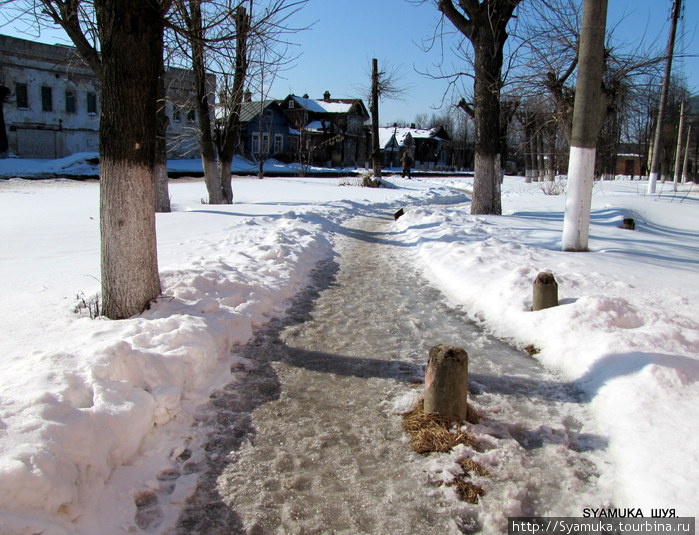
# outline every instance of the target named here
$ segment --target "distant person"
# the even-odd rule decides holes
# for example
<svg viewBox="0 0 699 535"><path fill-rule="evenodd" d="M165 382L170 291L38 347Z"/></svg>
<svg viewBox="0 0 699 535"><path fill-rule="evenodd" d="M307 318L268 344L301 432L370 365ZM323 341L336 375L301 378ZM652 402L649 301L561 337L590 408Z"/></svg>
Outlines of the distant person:
<svg viewBox="0 0 699 535"><path fill-rule="evenodd" d="M401 157L402 171L402 177L405 177L407 175L408 178L411 179L411 168L413 164L413 161L408 151L405 151Z"/></svg>

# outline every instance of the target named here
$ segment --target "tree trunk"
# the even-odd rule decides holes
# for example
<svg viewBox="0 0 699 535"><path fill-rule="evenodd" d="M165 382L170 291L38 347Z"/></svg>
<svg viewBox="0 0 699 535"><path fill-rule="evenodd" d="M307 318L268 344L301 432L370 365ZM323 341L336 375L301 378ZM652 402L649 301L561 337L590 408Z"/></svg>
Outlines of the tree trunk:
<svg viewBox="0 0 699 535"><path fill-rule="evenodd" d="M232 204L233 200L232 179L232 172L231 174L232 166L233 156L232 151L230 153L226 152L219 155L219 179L222 191L222 204Z"/></svg>
<svg viewBox="0 0 699 535"><path fill-rule="evenodd" d="M471 208L471 214L501 214L500 181L501 174L500 127L500 93L501 81L500 77L503 58L502 47L495 51L491 32L478 32L473 44L475 52L474 108L475 116L475 157L474 190Z"/></svg>
<svg viewBox="0 0 699 535"><path fill-rule="evenodd" d="M8 155L9 146L5 120L4 117L4 104L5 100L10 93L10 89L4 86L0 86L0 158L6 158Z"/></svg>
<svg viewBox="0 0 699 535"><path fill-rule="evenodd" d="M688 126L686 142L682 171L681 180L682 184L687 182L688 166L688 161L690 145L691 131L692 124L690 123Z"/></svg>
<svg viewBox="0 0 699 535"><path fill-rule="evenodd" d="M216 150L213 138L211 111L209 103L210 89L207 85L205 66L204 33L202 21L201 0L190 1L191 11L189 21L190 25L189 29L192 54L192 65L193 71L200 132L200 147L205 183L207 188L209 204L223 204L223 190L219 173L216 162Z"/></svg>
<svg viewBox="0 0 699 535"><path fill-rule="evenodd" d="M167 163L167 137L168 119L166 111L166 98L164 65L161 58L160 67L160 73L158 85L157 126L158 131L156 139L155 162L156 198L155 211L161 213L166 213L171 211L168 182Z"/></svg>
<svg viewBox="0 0 699 535"><path fill-rule="evenodd" d="M231 179L231 172L233 159L240 137L240 127L239 120L244 87L247 75L248 61L248 40L250 32L250 16L243 6L239 6L236 10L235 16L236 32L236 53L233 77L233 82L231 90L226 96L227 102L227 117L223 129L217 137L219 162L219 174L223 197L222 202L230 205L233 201L233 195Z"/></svg>
<svg viewBox="0 0 699 535"><path fill-rule="evenodd" d="M101 242L102 262L101 268L103 309L104 315L115 320L141 313L161 293L158 273L155 220L155 186L154 163L157 130L156 113L158 94L158 76L162 61L163 13L151 4L135 0L96 0L95 5L102 52L102 111L100 127L101 170L100 175Z"/></svg>
<svg viewBox="0 0 699 535"><path fill-rule="evenodd" d="M682 173L681 169L682 159L683 139L685 116L685 102L683 98L681 103L680 118L678 130L676 154L675 157L673 191L677 191L677 186L681 178Z"/></svg>
<svg viewBox="0 0 699 535"><path fill-rule="evenodd" d="M531 183L532 181L534 165L533 162L533 128L531 122L527 116L523 116L525 134L524 143L525 178L525 183Z"/></svg>
<svg viewBox="0 0 699 535"><path fill-rule="evenodd" d="M371 99L372 154L373 178L380 178L382 175L382 166L380 150L379 133L379 92L378 87L379 83L378 62L375 57L372 61L372 76Z"/></svg>
<svg viewBox="0 0 699 535"><path fill-rule="evenodd" d="M536 181L539 182L544 181L545 177L545 153L543 137L543 123L539 123L536 139L537 145L537 168Z"/></svg>
<svg viewBox="0 0 699 535"><path fill-rule="evenodd" d="M588 251L591 199L595 168L596 144L601 125L600 104L604 66L604 46L607 6L607 0L585 0L579 48L579 70L576 89L568 173L568 187L563 228L562 251Z"/></svg>

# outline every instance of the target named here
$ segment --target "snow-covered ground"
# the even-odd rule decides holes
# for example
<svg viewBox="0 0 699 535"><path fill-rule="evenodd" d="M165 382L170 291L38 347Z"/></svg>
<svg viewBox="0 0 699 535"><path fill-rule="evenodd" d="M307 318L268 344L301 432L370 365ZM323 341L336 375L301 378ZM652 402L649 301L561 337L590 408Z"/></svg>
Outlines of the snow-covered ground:
<svg viewBox="0 0 699 535"><path fill-rule="evenodd" d="M396 239L403 241L430 281L493 333L523 347L534 344L543 363L583 389L601 429L608 435L614 464L607 476L614 482L615 507L675 508L678 516L699 516L699 454L693 444L699 427L695 409L699 400L699 243L699 190L646 196L644 182L603 182L594 186L591 253L559 253L564 196L544 196L540 185L507 177L503 196L504 216L470 216L464 195L451 188L468 189L469 178L406 180L391 178L397 189L365 189L341 179L234 179L235 205L204 206L205 186L199 180L171 181L172 213L158 215L159 259L164 296L141 317L117 322L90 318L73 310L83 299L89 303L99 287L98 186L96 182L0 180L0 276L3 283L0 394L0 532L5 533L125 533L134 527L134 490L149 485L171 457L179 455L190 437L194 412L230 375L232 347L248 342L253 330L284 310L288 299L305 286L316 262L333 254L332 234L347 218L376 209L393 210L405 205L406 215L397 221ZM561 307L530 313L532 282L538 271L551 270L558 280ZM637 231L618 229L623 217L635 217ZM177 484L186 493L185 476Z"/></svg>

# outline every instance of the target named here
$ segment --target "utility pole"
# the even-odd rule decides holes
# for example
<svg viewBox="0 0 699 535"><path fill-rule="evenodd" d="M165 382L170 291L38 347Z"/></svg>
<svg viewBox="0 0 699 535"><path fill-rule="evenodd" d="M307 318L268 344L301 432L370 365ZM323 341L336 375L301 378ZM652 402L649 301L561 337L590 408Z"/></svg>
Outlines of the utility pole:
<svg viewBox="0 0 699 535"><path fill-rule="evenodd" d="M596 143L601 125L600 101L604 68L604 46L607 11L607 0L585 0L579 46L579 69L574 103L573 122L568 172L568 186L561 247L563 251L588 251L588 242L592 191L594 180L596 152Z"/></svg>
<svg viewBox="0 0 699 535"><path fill-rule="evenodd" d="M374 178L379 178L382 176L381 165L381 158L379 142L379 82L378 61L375 57L372 61L371 105L372 127L372 158L373 174Z"/></svg>
<svg viewBox="0 0 699 535"><path fill-rule="evenodd" d="M656 189L656 185L660 169L660 161L662 130L665 110L667 103L669 87L677 24L680 12L681 0L674 0L670 35L667 50L666 62L662 86L654 139L648 188L647 193L654 194Z"/></svg>

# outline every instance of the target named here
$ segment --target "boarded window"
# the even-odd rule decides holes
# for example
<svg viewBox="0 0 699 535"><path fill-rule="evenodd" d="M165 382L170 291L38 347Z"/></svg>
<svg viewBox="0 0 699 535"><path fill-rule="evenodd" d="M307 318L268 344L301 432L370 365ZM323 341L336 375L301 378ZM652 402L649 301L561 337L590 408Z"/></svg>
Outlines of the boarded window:
<svg viewBox="0 0 699 535"><path fill-rule="evenodd" d="M76 113L76 97L75 93L71 90L66 90L65 95L65 111L68 113Z"/></svg>
<svg viewBox="0 0 699 535"><path fill-rule="evenodd" d="M87 92L87 110L88 114L97 114L97 94L93 92Z"/></svg>
<svg viewBox="0 0 699 535"><path fill-rule="evenodd" d="M28 109L29 107L28 92L27 85L23 83L17 83L15 89L16 100L17 108L24 109Z"/></svg>
<svg viewBox="0 0 699 535"><path fill-rule="evenodd" d="M42 111L49 112L53 111L53 99L52 88L48 86L42 86L41 89L42 107Z"/></svg>

